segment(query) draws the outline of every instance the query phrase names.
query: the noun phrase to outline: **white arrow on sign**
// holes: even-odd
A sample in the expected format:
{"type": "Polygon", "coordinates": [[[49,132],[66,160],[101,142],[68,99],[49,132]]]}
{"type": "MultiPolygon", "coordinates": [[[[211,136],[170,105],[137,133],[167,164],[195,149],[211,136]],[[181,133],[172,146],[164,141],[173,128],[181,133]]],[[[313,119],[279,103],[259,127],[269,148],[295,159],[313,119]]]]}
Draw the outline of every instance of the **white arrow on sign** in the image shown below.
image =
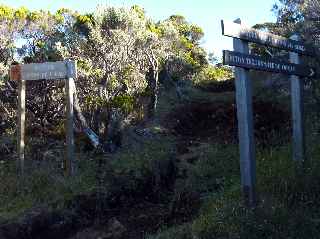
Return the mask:
{"type": "Polygon", "coordinates": [[[315,75],[315,71],[311,68],[310,67],[310,72],[309,77],[311,77],[315,75]]]}

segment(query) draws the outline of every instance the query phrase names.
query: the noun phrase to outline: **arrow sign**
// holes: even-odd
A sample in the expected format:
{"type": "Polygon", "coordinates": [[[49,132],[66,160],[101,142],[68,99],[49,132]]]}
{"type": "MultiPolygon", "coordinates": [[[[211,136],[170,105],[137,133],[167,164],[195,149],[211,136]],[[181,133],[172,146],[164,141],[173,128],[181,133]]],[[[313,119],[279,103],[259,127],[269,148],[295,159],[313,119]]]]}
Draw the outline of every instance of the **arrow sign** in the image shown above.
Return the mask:
{"type": "Polygon", "coordinates": [[[315,56],[317,52],[315,48],[310,45],[304,43],[300,41],[293,40],[280,36],[250,28],[242,25],[227,21],[221,21],[222,33],[223,35],[240,39],[251,42],[268,46],[274,47],[285,50],[294,52],[305,55],[311,56],[315,56]]]}
{"type": "Polygon", "coordinates": [[[223,64],[226,65],[234,66],[248,69],[252,69],[277,73],[281,73],[289,75],[295,75],[303,77],[310,77],[315,76],[316,73],[314,69],[307,66],[295,64],[278,60],[273,58],[264,58],[259,56],[251,55],[244,54],[236,52],[224,50],[223,53],[223,64]]]}
{"type": "Polygon", "coordinates": [[[311,68],[310,67],[310,72],[309,77],[313,77],[315,75],[315,71],[311,68]]]}

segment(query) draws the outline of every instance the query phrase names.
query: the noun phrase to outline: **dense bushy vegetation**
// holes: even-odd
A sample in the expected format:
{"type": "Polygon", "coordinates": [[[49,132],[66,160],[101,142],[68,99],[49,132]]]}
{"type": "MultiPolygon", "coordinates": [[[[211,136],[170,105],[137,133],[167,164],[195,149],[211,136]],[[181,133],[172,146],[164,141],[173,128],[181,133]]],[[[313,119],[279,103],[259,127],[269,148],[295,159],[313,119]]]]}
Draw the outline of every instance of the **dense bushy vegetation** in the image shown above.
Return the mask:
{"type": "MultiPolygon", "coordinates": [[[[93,13],[82,15],[67,9],[60,9],[54,14],[44,11],[32,12],[25,8],[13,9],[6,6],[1,6],[1,73],[2,77],[1,84],[2,89],[6,90],[6,94],[14,94],[12,91],[15,86],[8,78],[7,74],[10,64],[16,61],[23,63],[54,61],[68,59],[76,60],[78,64],[77,97],[82,108],[86,109],[87,119],[92,127],[100,133],[105,138],[111,122],[123,120],[126,116],[139,96],[149,95],[147,117],[152,117],[156,108],[159,88],[159,73],[163,71],[163,81],[176,81],[190,78],[207,65],[206,52],[198,45],[204,33],[200,28],[187,22],[183,16],[172,16],[168,19],[156,23],[145,15],[144,10],[138,6],[134,6],[130,9],[110,7],[100,8],[93,13]],[[115,108],[120,109],[122,115],[115,119],[110,118],[116,117],[115,108]]],[[[49,82],[38,82],[30,85],[32,93],[29,97],[27,108],[32,114],[33,122],[43,126],[46,122],[58,125],[62,118],[61,109],[62,95],[56,84],[49,82]],[[35,109],[35,105],[46,105],[41,110],[35,109]]],[[[6,99],[3,99],[2,110],[11,111],[15,108],[4,104],[6,99]]],[[[14,114],[10,112],[11,120],[15,119],[14,114]]]]}

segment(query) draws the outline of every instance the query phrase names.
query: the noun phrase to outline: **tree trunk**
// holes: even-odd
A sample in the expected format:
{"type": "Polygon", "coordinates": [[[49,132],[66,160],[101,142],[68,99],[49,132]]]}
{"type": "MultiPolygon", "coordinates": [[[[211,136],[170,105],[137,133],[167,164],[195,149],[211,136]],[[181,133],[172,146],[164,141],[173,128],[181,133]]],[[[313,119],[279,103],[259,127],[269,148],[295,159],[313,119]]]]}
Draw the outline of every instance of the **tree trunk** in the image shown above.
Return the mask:
{"type": "Polygon", "coordinates": [[[159,77],[158,68],[156,67],[152,68],[150,68],[149,73],[149,88],[151,92],[151,99],[148,108],[148,117],[152,119],[153,118],[154,118],[156,110],[157,110],[158,99],[159,89],[159,77]]]}
{"type": "Polygon", "coordinates": [[[76,89],[74,86],[75,91],[74,96],[74,101],[75,119],[79,122],[80,126],[79,128],[87,135],[90,140],[91,144],[96,148],[99,146],[100,142],[99,138],[89,127],[85,118],[82,113],[82,110],[81,110],[78,97],[77,96],[76,89]]]}
{"type": "Polygon", "coordinates": [[[112,107],[111,107],[109,108],[108,109],[108,119],[107,126],[105,131],[104,150],[107,152],[114,153],[122,144],[122,131],[123,129],[122,124],[123,116],[120,110],[112,107]]]}

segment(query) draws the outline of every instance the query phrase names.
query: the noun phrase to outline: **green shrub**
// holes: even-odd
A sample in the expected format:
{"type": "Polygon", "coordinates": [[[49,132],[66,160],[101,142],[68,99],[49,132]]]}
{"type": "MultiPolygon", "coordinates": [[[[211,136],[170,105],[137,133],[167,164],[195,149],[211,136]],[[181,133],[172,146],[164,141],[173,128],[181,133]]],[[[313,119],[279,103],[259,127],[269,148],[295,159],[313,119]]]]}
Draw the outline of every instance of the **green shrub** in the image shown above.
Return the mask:
{"type": "Polygon", "coordinates": [[[217,81],[222,81],[227,80],[233,78],[233,73],[230,68],[223,66],[216,66],[208,65],[208,66],[195,75],[195,76],[193,79],[194,84],[197,85],[207,84],[217,81]]]}
{"type": "Polygon", "coordinates": [[[134,106],[135,100],[133,96],[125,95],[119,95],[112,99],[111,104],[112,107],[115,107],[120,109],[124,112],[126,113],[130,113],[134,108],[134,106]]]}
{"type": "Polygon", "coordinates": [[[145,239],[194,239],[191,228],[192,227],[188,224],[170,228],[168,230],[162,229],[164,230],[160,231],[155,235],[150,235],[145,237],[145,239]]]}

